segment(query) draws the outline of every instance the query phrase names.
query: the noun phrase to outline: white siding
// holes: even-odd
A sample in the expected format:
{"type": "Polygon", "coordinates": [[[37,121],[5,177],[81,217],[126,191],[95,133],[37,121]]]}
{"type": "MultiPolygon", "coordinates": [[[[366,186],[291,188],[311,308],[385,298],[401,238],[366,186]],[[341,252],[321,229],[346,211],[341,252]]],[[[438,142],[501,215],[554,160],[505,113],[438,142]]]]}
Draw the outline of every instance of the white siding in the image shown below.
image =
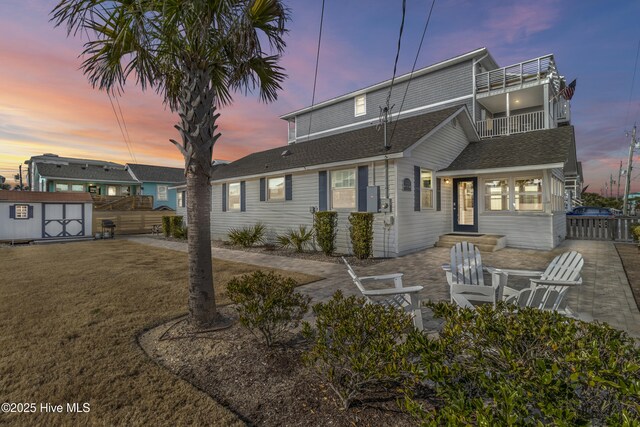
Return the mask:
{"type": "Polygon", "coordinates": [[[502,214],[492,213],[480,213],[479,218],[479,232],[489,234],[507,235],[507,247],[547,250],[551,249],[555,246],[552,232],[553,215],[541,213],[537,214],[529,214],[507,213],[502,214]]]}

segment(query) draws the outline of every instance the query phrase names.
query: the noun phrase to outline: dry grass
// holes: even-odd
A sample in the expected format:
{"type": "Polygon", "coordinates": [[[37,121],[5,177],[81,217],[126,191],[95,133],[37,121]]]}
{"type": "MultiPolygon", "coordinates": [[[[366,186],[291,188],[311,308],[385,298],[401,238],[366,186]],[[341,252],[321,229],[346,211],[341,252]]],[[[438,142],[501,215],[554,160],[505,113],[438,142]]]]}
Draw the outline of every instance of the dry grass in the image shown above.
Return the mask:
{"type": "MultiPolygon", "coordinates": [[[[0,248],[0,402],[36,402],[39,411],[34,414],[0,414],[0,423],[28,425],[136,425],[178,425],[195,424],[226,425],[241,424],[234,415],[206,395],[152,362],[137,345],[136,335],[145,328],[185,313],[187,300],[186,254],[124,241],[99,241],[27,247],[0,248]],[[39,404],[48,402],[56,405],[77,402],[90,404],[90,412],[83,414],[45,414],[40,411],[39,404]]],[[[255,266],[214,260],[215,277],[219,285],[233,276],[256,270],[255,266]]],[[[318,278],[297,274],[296,280],[309,282],[318,278]]],[[[219,301],[224,302],[224,286],[218,286],[219,301]]]]}

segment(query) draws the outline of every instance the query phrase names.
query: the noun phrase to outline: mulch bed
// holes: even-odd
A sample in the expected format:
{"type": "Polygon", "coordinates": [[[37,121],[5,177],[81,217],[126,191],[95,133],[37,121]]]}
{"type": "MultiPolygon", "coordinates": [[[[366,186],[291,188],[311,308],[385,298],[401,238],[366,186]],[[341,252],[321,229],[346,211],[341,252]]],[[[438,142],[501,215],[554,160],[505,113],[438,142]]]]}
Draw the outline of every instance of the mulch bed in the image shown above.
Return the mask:
{"type": "Polygon", "coordinates": [[[620,257],[629,283],[637,306],[640,310],[640,247],[635,244],[615,244],[616,249],[620,257]]]}
{"type": "MultiPolygon", "coordinates": [[[[340,410],[333,393],[300,358],[308,345],[299,334],[292,337],[285,345],[269,349],[236,321],[229,329],[213,332],[193,334],[186,323],[179,319],[150,330],[139,337],[139,342],[148,355],[177,375],[208,394],[235,413],[249,425],[272,426],[401,426],[415,425],[414,419],[400,411],[393,396],[379,396],[374,400],[356,403],[347,411],[340,410]]],[[[234,311],[229,306],[220,310],[224,315],[237,319],[234,311]]]]}

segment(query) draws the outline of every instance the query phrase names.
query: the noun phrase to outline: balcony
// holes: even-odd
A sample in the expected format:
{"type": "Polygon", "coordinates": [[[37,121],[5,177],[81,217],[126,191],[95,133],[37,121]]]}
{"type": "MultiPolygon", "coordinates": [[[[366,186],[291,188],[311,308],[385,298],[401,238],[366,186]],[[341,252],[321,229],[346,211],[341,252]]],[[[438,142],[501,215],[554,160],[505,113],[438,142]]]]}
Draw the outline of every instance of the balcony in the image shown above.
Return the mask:
{"type": "Polygon", "coordinates": [[[498,93],[503,93],[510,88],[524,88],[541,84],[549,81],[553,86],[557,93],[559,89],[560,82],[553,55],[548,55],[501,68],[478,74],[475,77],[475,89],[478,97],[492,95],[498,93]]]}
{"type": "Polygon", "coordinates": [[[528,113],[504,117],[490,119],[476,122],[476,127],[478,134],[481,138],[488,138],[515,134],[533,131],[546,129],[544,117],[544,111],[537,111],[528,113]]]}

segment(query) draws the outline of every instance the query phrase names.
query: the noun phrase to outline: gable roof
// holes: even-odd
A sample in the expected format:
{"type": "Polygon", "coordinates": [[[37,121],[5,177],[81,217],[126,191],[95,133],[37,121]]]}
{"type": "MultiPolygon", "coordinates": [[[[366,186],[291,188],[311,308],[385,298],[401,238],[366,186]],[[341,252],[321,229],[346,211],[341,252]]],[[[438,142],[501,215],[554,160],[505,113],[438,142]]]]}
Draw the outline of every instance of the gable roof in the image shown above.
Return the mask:
{"type": "Polygon", "coordinates": [[[24,163],[35,163],[40,164],[44,163],[61,164],[68,164],[73,163],[80,164],[104,166],[120,168],[125,167],[122,165],[117,163],[99,160],[78,158],[62,157],[56,154],[47,153],[42,155],[37,156],[33,156],[28,160],[24,163]]]}
{"type": "Polygon", "coordinates": [[[496,169],[516,167],[525,167],[564,164],[575,156],[575,138],[573,125],[562,127],[488,139],[477,142],[471,142],[451,164],[439,172],[448,172],[473,171],[487,169],[496,169]]]}
{"type": "Polygon", "coordinates": [[[92,203],[92,198],[89,192],[47,192],[25,191],[16,191],[0,190],[0,201],[19,202],[23,202],[27,203],[32,202],[58,202],[62,203],[67,202],[73,202],[92,203]]]}
{"type": "Polygon", "coordinates": [[[64,164],[38,163],[37,168],[40,175],[49,179],[65,179],[79,181],[111,182],[118,183],[138,183],[121,164],[116,167],[103,166],[92,164],[84,164],[74,163],[64,164]]]}
{"type": "Polygon", "coordinates": [[[184,169],[178,168],[151,165],[127,163],[126,167],[130,170],[137,179],[142,182],[178,183],[185,181],[184,169]]]}
{"type": "Polygon", "coordinates": [[[395,125],[395,131],[388,150],[385,150],[382,130],[378,131],[374,125],[368,127],[315,139],[307,142],[292,144],[248,155],[227,165],[222,165],[213,172],[211,180],[217,180],[268,173],[325,164],[355,160],[402,153],[455,114],[467,110],[464,106],[455,106],[424,114],[401,119],[397,121],[397,125],[390,124],[388,131],[389,137],[395,125]]]}

